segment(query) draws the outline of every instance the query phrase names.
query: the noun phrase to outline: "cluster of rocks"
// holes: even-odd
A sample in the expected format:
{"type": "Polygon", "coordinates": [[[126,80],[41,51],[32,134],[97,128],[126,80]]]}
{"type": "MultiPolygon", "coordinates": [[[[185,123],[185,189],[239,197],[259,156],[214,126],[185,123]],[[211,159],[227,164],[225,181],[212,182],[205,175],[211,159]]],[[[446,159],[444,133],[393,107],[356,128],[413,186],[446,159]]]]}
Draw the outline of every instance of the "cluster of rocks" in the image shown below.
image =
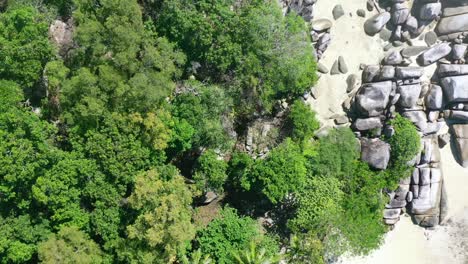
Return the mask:
{"type": "Polygon", "coordinates": [[[305,21],[309,22],[313,19],[314,15],[314,4],[318,1],[316,0],[279,0],[279,2],[283,9],[283,13],[286,14],[292,11],[296,12],[298,15],[302,16],[305,21]]]}
{"type": "Polygon", "coordinates": [[[361,142],[361,159],[369,164],[372,168],[382,170],[386,169],[390,160],[390,145],[381,139],[382,134],[389,138],[394,134],[394,130],[388,121],[396,117],[397,112],[414,123],[420,134],[423,148],[419,156],[412,161],[412,165],[416,166],[415,172],[412,177],[401,181],[397,190],[389,192],[390,201],[384,212],[384,219],[385,223],[392,225],[398,221],[401,213],[409,209],[413,216],[415,222],[423,226],[433,226],[439,223],[441,216],[441,207],[443,198],[442,193],[443,178],[440,168],[439,138],[446,139],[445,135],[438,134],[445,125],[444,114],[444,89],[424,79],[424,67],[409,66],[399,51],[387,55],[383,60],[383,65],[370,65],[365,67],[362,74],[362,85],[354,96],[348,110],[353,118],[352,127],[361,142]]]}
{"type": "Polygon", "coordinates": [[[468,86],[466,85],[468,81],[468,65],[464,64],[440,64],[437,73],[441,87],[439,92],[444,94],[444,99],[443,104],[445,109],[444,114],[451,124],[451,130],[458,155],[458,160],[463,167],[468,167],[468,86]]]}
{"type": "Polygon", "coordinates": [[[442,172],[440,168],[440,155],[438,139],[436,135],[432,135],[422,138],[422,150],[415,160],[416,166],[411,177],[401,180],[398,189],[388,193],[390,201],[384,210],[384,221],[386,224],[393,225],[398,222],[402,213],[408,210],[411,214],[414,222],[424,227],[434,227],[443,221],[447,213],[447,199],[444,185],[442,172]]]}
{"type": "Polygon", "coordinates": [[[408,0],[389,0],[389,5],[385,7],[385,10],[379,10],[380,12],[367,20],[364,26],[365,32],[369,35],[373,36],[385,29],[384,34],[388,36],[384,37],[394,42],[403,41],[407,41],[421,34],[425,28],[435,20],[439,19],[441,12],[442,4],[437,0],[420,0],[410,8],[408,0]]]}

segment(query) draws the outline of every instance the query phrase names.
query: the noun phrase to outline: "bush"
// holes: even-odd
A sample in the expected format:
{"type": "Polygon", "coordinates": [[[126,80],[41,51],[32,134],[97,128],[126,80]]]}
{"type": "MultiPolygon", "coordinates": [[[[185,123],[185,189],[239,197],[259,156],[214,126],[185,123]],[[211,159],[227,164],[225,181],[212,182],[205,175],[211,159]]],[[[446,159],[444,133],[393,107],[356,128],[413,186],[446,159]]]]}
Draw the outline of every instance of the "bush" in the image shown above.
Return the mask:
{"type": "Polygon", "coordinates": [[[388,141],[391,147],[391,166],[385,173],[388,187],[394,188],[400,179],[405,178],[410,176],[411,170],[408,164],[420,151],[421,147],[421,141],[416,128],[411,121],[399,115],[389,123],[396,129],[394,135],[388,139],[388,141]]]}
{"type": "Polygon", "coordinates": [[[295,232],[310,231],[319,232],[323,237],[342,212],[341,205],[344,195],[341,189],[341,183],[336,178],[328,177],[314,177],[308,180],[307,185],[304,191],[297,193],[297,205],[298,207],[295,218],[289,221],[288,226],[295,232]]]}
{"type": "Polygon", "coordinates": [[[260,245],[264,239],[265,239],[261,233],[257,224],[253,219],[246,217],[241,217],[237,215],[237,211],[234,209],[226,207],[221,212],[220,216],[214,220],[205,228],[200,230],[197,235],[196,241],[203,254],[209,254],[214,259],[216,263],[223,264],[234,262],[231,252],[235,252],[248,247],[250,242],[253,241],[260,245]]]}
{"type": "Polygon", "coordinates": [[[254,166],[253,173],[253,181],[258,180],[261,189],[260,192],[264,194],[273,204],[280,202],[288,193],[292,193],[300,190],[305,186],[307,170],[306,167],[306,160],[301,151],[298,145],[288,138],[282,143],[270,152],[264,160],[258,160],[254,166]]]}
{"type": "Polygon", "coordinates": [[[420,136],[418,134],[416,128],[411,121],[399,115],[389,123],[393,126],[395,131],[394,135],[388,139],[391,147],[391,154],[393,162],[396,165],[406,164],[411,160],[419,153],[421,146],[420,136]]]}
{"type": "Polygon", "coordinates": [[[328,135],[319,140],[317,146],[317,153],[315,157],[311,159],[310,165],[312,170],[315,175],[334,176],[340,178],[346,177],[353,168],[354,166],[354,162],[360,157],[358,141],[356,139],[353,132],[348,128],[342,128],[340,129],[334,129],[330,131],[328,135]]]}
{"type": "Polygon", "coordinates": [[[296,100],[292,106],[290,112],[288,116],[289,121],[292,127],[292,136],[295,140],[300,141],[308,140],[313,137],[314,133],[319,127],[320,125],[318,121],[315,116],[315,112],[311,110],[310,106],[306,105],[305,103],[300,100],[296,100]]]}
{"type": "Polygon", "coordinates": [[[212,150],[208,150],[199,157],[197,161],[197,167],[194,176],[194,178],[197,183],[198,187],[202,190],[212,190],[218,192],[222,192],[224,183],[226,182],[227,176],[226,172],[227,168],[227,163],[223,160],[218,159],[218,155],[212,150]]]}

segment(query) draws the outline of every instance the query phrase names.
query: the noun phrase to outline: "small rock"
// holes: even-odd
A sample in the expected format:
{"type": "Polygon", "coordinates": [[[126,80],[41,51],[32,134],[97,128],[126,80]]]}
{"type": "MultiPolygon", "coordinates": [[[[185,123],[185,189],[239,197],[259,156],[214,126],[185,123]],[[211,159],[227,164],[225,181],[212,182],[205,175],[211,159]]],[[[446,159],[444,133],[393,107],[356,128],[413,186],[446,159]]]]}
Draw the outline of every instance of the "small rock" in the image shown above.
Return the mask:
{"type": "Polygon", "coordinates": [[[425,34],[424,39],[427,45],[430,46],[434,45],[437,41],[438,37],[437,36],[433,31],[430,31],[425,34]]]}
{"type": "Polygon", "coordinates": [[[411,46],[413,47],[408,47],[403,49],[402,52],[402,56],[406,58],[413,57],[411,56],[416,56],[427,50],[428,48],[424,46],[411,46]]]}
{"type": "Polygon", "coordinates": [[[347,93],[348,93],[354,90],[359,84],[359,77],[355,74],[350,74],[347,78],[346,83],[347,81],[347,93]]]}
{"type": "Polygon", "coordinates": [[[388,12],[382,12],[384,13],[377,14],[367,20],[364,24],[364,29],[366,33],[367,34],[372,36],[380,32],[387,23],[391,18],[391,14],[388,12]]]}
{"type": "Polygon", "coordinates": [[[348,72],[348,68],[344,59],[342,56],[339,56],[338,61],[339,67],[339,71],[344,74],[346,74],[348,72]]]}
{"type": "Polygon", "coordinates": [[[344,11],[342,5],[337,5],[333,8],[332,13],[335,20],[336,20],[343,16],[344,15],[344,11]]]}
{"type": "Polygon", "coordinates": [[[312,87],[311,92],[311,94],[314,99],[318,99],[320,97],[321,93],[319,89],[317,88],[319,87],[312,87]]]}
{"type": "Polygon", "coordinates": [[[312,22],[312,28],[314,31],[318,31],[318,32],[327,30],[332,27],[332,23],[330,20],[326,19],[318,19],[313,21],[312,22]]]}
{"type": "Polygon", "coordinates": [[[439,135],[438,137],[438,141],[440,148],[441,148],[445,147],[449,142],[450,144],[450,134],[446,133],[447,134],[439,135]]]}
{"type": "Polygon", "coordinates": [[[371,0],[367,0],[366,5],[367,10],[370,12],[372,12],[374,9],[374,2],[371,0]]]}
{"type": "Polygon", "coordinates": [[[217,194],[211,191],[210,191],[205,194],[205,200],[203,202],[204,204],[208,204],[212,202],[218,197],[217,194]]]}
{"type": "Polygon", "coordinates": [[[366,15],[366,13],[364,9],[358,9],[356,13],[357,13],[357,15],[361,17],[365,17],[366,15]]]}
{"type": "Polygon", "coordinates": [[[344,116],[340,116],[336,118],[335,117],[334,121],[336,125],[342,125],[348,123],[349,119],[348,121],[348,117],[344,116]]]}
{"type": "Polygon", "coordinates": [[[380,38],[384,41],[389,41],[391,37],[392,33],[391,31],[386,28],[383,28],[380,32],[379,34],[380,38]]]}
{"type": "Polygon", "coordinates": [[[335,75],[340,74],[339,63],[339,62],[340,61],[336,60],[333,65],[330,72],[332,74],[330,75],[335,75]]]}
{"type": "Polygon", "coordinates": [[[319,62],[317,64],[317,70],[322,73],[326,74],[330,71],[328,69],[323,63],[319,62]]]}
{"type": "Polygon", "coordinates": [[[399,51],[393,51],[388,54],[387,55],[384,59],[384,64],[389,65],[397,65],[402,63],[403,59],[399,51]]]}

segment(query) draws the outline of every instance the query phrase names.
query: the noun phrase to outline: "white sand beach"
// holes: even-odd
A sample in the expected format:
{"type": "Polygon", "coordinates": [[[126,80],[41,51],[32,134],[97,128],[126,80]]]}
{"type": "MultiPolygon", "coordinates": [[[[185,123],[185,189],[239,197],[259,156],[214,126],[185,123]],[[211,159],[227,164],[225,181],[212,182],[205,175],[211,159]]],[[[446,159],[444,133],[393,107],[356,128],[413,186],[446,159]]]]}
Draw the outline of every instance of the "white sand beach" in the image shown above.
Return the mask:
{"type": "Polygon", "coordinates": [[[316,18],[327,18],[334,22],[330,32],[332,41],[330,45],[324,54],[320,62],[330,69],[339,56],[343,56],[349,70],[347,74],[332,75],[328,74],[323,74],[316,86],[320,94],[318,100],[310,99],[309,101],[315,111],[318,113],[319,119],[324,125],[332,125],[334,121],[330,117],[336,114],[344,114],[341,105],[343,101],[347,98],[346,89],[346,79],[349,74],[361,74],[359,67],[361,63],[368,64],[378,64],[382,58],[384,53],[382,48],[383,42],[378,36],[370,37],[365,34],[363,27],[365,20],[372,15],[368,11],[365,19],[356,15],[356,10],[366,8],[366,0],[319,0],[315,6],[315,10],[316,18]],[[332,14],[332,9],[337,4],[341,4],[346,14],[335,21],[332,14]]]}

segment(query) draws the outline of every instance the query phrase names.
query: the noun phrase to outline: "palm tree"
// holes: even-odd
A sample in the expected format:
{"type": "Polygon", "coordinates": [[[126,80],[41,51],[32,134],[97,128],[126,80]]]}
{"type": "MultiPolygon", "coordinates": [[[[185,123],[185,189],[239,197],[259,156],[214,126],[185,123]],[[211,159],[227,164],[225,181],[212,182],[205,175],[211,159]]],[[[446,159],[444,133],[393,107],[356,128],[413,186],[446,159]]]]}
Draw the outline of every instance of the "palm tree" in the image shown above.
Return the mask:
{"type": "Polygon", "coordinates": [[[183,256],[182,260],[181,258],[181,263],[184,264],[211,264],[212,262],[212,260],[209,255],[205,255],[203,256],[201,251],[199,248],[198,250],[193,252],[190,256],[190,260],[187,256],[183,256]]]}
{"type": "Polygon", "coordinates": [[[280,262],[281,258],[281,256],[277,255],[278,256],[270,257],[265,255],[266,251],[263,247],[259,250],[258,250],[255,243],[251,242],[249,248],[239,252],[234,252],[232,253],[237,263],[238,264],[276,264],[280,262]]]}

